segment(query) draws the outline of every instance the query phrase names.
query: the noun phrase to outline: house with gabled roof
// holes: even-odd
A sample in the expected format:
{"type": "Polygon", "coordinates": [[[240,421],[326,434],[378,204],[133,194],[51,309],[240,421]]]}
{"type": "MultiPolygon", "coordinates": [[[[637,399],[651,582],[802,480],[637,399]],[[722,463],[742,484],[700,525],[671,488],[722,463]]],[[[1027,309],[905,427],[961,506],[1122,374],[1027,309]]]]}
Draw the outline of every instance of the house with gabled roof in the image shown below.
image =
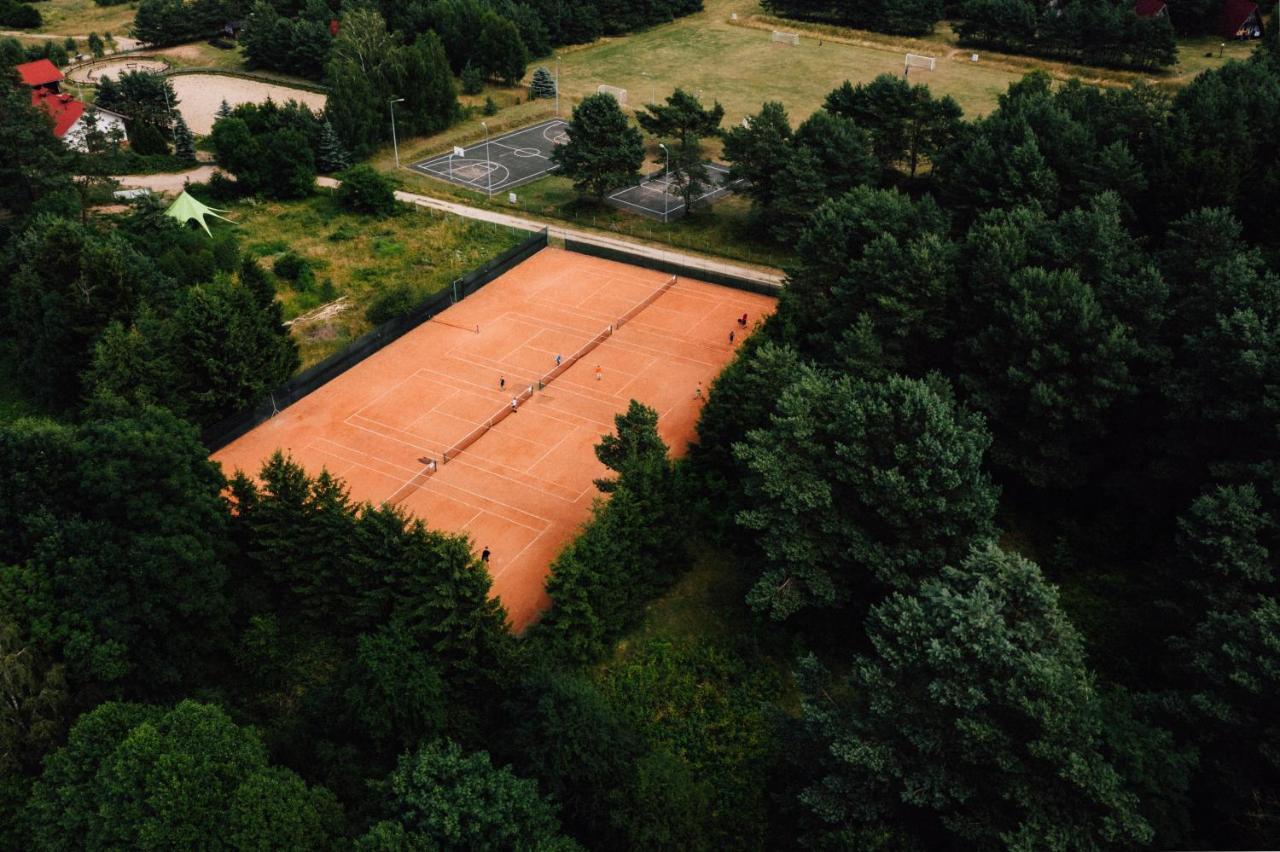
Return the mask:
{"type": "Polygon", "coordinates": [[[60,90],[64,75],[48,58],[16,65],[21,83],[29,88],[32,105],[42,109],[53,120],[52,132],[69,147],[82,151],[87,149],[86,138],[95,128],[105,134],[109,134],[116,128],[127,142],[126,117],[107,109],[92,107],[60,90]]]}

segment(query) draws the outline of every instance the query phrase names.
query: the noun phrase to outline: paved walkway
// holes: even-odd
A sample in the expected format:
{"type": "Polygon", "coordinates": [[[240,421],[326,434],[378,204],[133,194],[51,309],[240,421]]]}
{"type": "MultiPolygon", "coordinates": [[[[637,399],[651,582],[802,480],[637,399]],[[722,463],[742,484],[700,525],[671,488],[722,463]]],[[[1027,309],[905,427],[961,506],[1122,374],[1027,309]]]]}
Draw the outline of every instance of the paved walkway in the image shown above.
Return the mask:
{"type": "MultiPolygon", "coordinates": [[[[762,267],[751,267],[678,250],[603,235],[491,210],[484,209],[409,192],[397,191],[396,196],[400,201],[456,215],[529,231],[537,231],[547,228],[551,238],[569,239],[676,263],[755,281],[781,288],[785,277],[781,271],[762,267]]],[[[317,184],[335,189],[340,183],[333,178],[319,177],[317,184]]]]}

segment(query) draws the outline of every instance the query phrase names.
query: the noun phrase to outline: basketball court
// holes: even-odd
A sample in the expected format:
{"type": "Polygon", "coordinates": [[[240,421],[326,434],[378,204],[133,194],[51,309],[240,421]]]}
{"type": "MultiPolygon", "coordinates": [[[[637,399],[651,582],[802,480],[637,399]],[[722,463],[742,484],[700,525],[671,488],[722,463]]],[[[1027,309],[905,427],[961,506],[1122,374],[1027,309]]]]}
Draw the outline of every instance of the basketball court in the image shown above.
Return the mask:
{"type": "Polygon", "coordinates": [[[569,141],[565,130],[569,123],[556,118],[459,149],[461,153],[451,152],[410,164],[409,168],[422,174],[486,193],[504,191],[539,178],[557,169],[549,158],[555,146],[569,141]]]}
{"type": "Polygon", "coordinates": [[[277,448],[315,474],[324,468],[346,480],[354,501],[394,502],[432,527],[470,536],[475,552],[490,548],[493,593],[502,599],[515,630],[523,630],[549,603],[543,586],[551,562],[587,519],[597,491],[592,481],[608,473],[594,456],[594,447],[633,398],[658,410],[660,434],[678,455],[693,437],[703,394],[746,334],[737,321],[746,313],[749,327],[774,310],[776,299],[548,247],[213,454],[228,475],[237,468],[254,474],[277,448]]]}
{"type": "MultiPolygon", "coordinates": [[[[661,221],[674,219],[686,213],[683,198],[670,176],[658,172],[655,178],[644,177],[638,185],[624,188],[608,195],[606,200],[611,206],[661,221]]],[[[709,161],[705,166],[707,170],[708,185],[693,203],[710,203],[725,196],[744,181],[729,181],[729,168],[709,161]]]]}

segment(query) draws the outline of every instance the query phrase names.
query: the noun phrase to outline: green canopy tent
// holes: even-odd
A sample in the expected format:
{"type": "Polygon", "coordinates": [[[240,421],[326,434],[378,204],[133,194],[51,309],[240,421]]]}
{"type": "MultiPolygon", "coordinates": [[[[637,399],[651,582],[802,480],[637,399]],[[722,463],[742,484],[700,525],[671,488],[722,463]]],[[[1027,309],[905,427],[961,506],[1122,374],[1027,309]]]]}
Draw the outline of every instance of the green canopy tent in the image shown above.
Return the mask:
{"type": "Polygon", "coordinates": [[[212,216],[229,222],[233,221],[217,214],[227,211],[209,207],[191,196],[184,190],[181,194],[166,211],[166,215],[184,224],[193,220],[197,221],[211,237],[212,236],[204,217],[212,216]]]}

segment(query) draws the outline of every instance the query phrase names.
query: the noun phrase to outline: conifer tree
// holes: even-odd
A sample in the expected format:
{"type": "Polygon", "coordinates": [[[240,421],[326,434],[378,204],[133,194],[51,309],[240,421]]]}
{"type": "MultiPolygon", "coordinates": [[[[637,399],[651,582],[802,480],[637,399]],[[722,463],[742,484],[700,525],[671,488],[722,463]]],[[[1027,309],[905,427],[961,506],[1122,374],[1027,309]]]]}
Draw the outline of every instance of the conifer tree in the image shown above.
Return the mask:
{"type": "Polygon", "coordinates": [[[174,132],[175,154],[181,159],[194,162],[197,158],[192,134],[181,113],[175,112],[174,132]]]}
{"type": "Polygon", "coordinates": [[[318,160],[317,166],[321,172],[329,173],[343,171],[351,166],[350,157],[329,120],[327,118],[322,125],[319,141],[318,160]]]}
{"type": "Polygon", "coordinates": [[[530,87],[530,99],[545,98],[554,98],[556,94],[556,82],[546,67],[541,66],[535,70],[530,87]]]}

